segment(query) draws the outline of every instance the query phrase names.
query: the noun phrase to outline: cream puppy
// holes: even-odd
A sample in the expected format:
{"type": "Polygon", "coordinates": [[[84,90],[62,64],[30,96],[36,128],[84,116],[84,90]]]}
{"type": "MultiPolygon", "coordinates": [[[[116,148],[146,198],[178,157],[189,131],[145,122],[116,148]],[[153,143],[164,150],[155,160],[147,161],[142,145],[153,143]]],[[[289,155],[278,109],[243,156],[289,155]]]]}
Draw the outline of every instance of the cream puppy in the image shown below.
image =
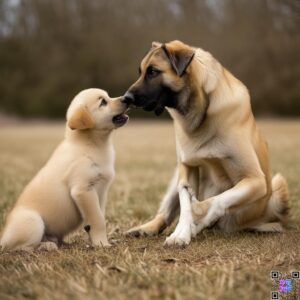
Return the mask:
{"type": "Polygon", "coordinates": [[[26,187],[8,217],[2,236],[0,244],[4,249],[36,248],[42,241],[52,240],[61,243],[65,235],[75,230],[81,224],[85,225],[89,235],[90,241],[93,246],[109,246],[106,230],[105,217],[105,208],[108,190],[114,176],[114,164],[115,156],[111,138],[111,131],[127,123],[128,117],[125,113],[127,105],[121,102],[122,97],[111,99],[105,91],[98,89],[88,89],[79,93],[72,102],[67,113],[67,121],[65,139],[56,149],[46,164],[26,187]]]}

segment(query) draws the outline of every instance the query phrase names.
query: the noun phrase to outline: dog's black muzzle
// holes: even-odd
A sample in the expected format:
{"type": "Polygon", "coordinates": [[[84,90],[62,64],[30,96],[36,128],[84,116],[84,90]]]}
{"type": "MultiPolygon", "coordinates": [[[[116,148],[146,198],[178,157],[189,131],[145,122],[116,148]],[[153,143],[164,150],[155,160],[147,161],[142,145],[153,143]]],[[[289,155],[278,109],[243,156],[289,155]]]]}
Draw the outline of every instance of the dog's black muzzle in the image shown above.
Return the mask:
{"type": "Polygon", "coordinates": [[[130,92],[126,92],[122,100],[121,101],[129,106],[130,105],[134,104],[135,106],[134,101],[135,103],[135,98],[133,94],[130,92]]]}
{"type": "Polygon", "coordinates": [[[155,105],[155,101],[151,100],[150,101],[147,97],[137,94],[138,93],[127,92],[126,93],[123,98],[124,99],[123,102],[130,105],[134,105],[135,106],[144,108],[149,106],[150,104],[151,106],[155,105]]]}
{"type": "Polygon", "coordinates": [[[141,107],[144,110],[150,112],[150,111],[154,111],[156,115],[158,115],[162,113],[163,109],[159,104],[157,100],[150,100],[147,98],[143,96],[136,94],[131,93],[133,92],[126,92],[123,98],[122,102],[126,103],[128,105],[133,105],[137,107],[141,107]]]}

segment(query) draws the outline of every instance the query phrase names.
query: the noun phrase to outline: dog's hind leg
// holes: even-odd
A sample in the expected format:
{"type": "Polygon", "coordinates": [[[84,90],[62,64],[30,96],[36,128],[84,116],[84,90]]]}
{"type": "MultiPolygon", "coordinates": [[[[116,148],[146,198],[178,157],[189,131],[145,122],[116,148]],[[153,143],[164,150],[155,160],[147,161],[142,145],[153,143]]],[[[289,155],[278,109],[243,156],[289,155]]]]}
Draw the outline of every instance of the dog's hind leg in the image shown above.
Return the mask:
{"type": "Polygon", "coordinates": [[[263,207],[265,204],[265,200],[267,189],[264,177],[260,176],[255,177],[251,177],[243,179],[230,189],[218,195],[205,200],[201,202],[194,202],[192,205],[194,221],[197,225],[194,234],[199,232],[203,229],[211,225],[221,218],[224,217],[226,212],[233,212],[239,209],[243,206],[249,205],[254,203],[255,201],[260,200],[260,203],[263,207]]]}
{"type": "Polygon", "coordinates": [[[170,183],[167,191],[161,202],[159,209],[155,217],[150,221],[142,225],[133,228],[126,232],[126,235],[135,236],[135,237],[144,236],[151,236],[156,235],[162,232],[166,227],[170,225],[178,213],[179,207],[179,198],[177,189],[178,173],[177,169],[170,183]]]}
{"type": "Polygon", "coordinates": [[[285,178],[280,174],[276,174],[272,179],[272,194],[268,202],[268,204],[265,218],[267,222],[274,222],[278,221],[284,224],[288,222],[289,204],[289,195],[288,184],[285,178]]]}
{"type": "Polygon", "coordinates": [[[18,208],[12,212],[4,229],[4,231],[0,242],[0,246],[4,249],[16,250],[21,249],[27,249],[36,247],[41,241],[44,234],[45,227],[42,219],[40,215],[36,211],[28,209],[22,208],[18,208]]]}
{"type": "Polygon", "coordinates": [[[280,222],[272,222],[270,223],[266,223],[254,226],[247,228],[248,229],[253,230],[259,232],[284,232],[284,229],[280,222]]]}

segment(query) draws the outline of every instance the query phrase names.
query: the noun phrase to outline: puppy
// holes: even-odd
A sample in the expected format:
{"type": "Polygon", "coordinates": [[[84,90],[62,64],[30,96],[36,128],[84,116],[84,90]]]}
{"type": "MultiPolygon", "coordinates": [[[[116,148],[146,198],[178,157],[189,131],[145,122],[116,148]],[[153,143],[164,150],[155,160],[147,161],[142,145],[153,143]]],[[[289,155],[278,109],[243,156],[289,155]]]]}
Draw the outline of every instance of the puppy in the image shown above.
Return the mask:
{"type": "Polygon", "coordinates": [[[56,149],[46,164],[25,188],[8,217],[0,243],[3,249],[22,249],[35,248],[43,241],[56,241],[59,245],[65,236],[76,229],[83,223],[93,246],[109,246],[106,230],[105,217],[105,208],[108,190],[114,176],[114,162],[115,156],[111,138],[111,134],[113,130],[124,125],[129,118],[125,113],[127,109],[127,104],[121,102],[122,97],[111,99],[104,90],[96,89],[88,89],[79,93],[72,102],[67,112],[67,121],[65,139],[56,149]]]}

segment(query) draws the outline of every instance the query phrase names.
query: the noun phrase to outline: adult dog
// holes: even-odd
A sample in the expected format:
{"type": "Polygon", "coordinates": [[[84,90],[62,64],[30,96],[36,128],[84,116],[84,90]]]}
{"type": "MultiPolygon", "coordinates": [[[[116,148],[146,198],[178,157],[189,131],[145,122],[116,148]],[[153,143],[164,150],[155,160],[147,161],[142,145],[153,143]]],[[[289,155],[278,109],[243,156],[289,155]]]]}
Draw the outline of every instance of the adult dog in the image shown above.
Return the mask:
{"type": "Polygon", "coordinates": [[[154,235],[159,233],[171,224],[180,206],[180,216],[176,229],[166,240],[165,245],[185,245],[190,243],[191,238],[205,228],[215,224],[225,231],[248,229],[263,231],[283,231],[282,223],[286,222],[288,214],[288,188],[286,180],[278,173],[272,180],[270,175],[267,146],[256,124],[252,113],[249,94],[247,88],[227,70],[209,53],[199,48],[194,48],[177,40],[164,44],[153,42],[151,49],[141,62],[139,79],[129,88],[124,98],[126,102],[159,114],[166,108],[174,121],[178,161],[178,165],[174,177],[154,219],[147,223],[129,230],[128,234],[136,236],[143,235],[154,235]]]}

